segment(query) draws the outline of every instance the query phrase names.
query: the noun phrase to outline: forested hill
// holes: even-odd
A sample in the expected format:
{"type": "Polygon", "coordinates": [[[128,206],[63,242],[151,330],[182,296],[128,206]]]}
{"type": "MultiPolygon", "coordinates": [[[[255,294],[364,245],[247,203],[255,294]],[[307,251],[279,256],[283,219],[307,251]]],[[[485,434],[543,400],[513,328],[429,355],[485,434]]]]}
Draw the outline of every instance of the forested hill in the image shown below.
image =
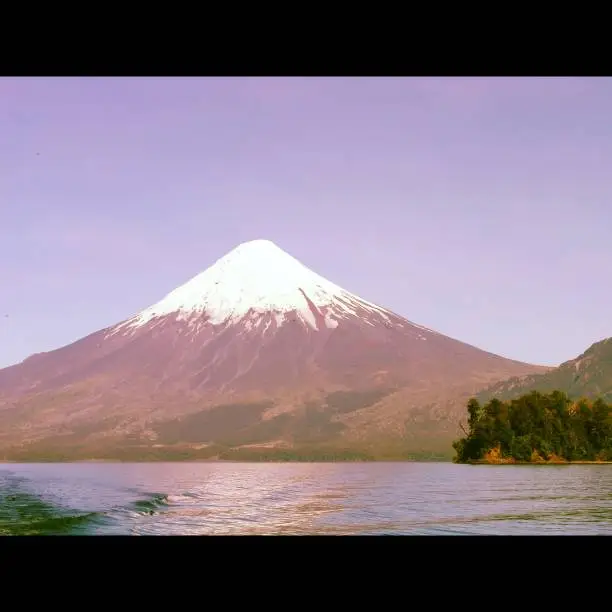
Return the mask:
{"type": "Polygon", "coordinates": [[[593,401],[586,399],[574,401],[561,391],[544,394],[535,391],[509,401],[504,401],[494,398],[482,406],[476,399],[471,399],[467,405],[466,421],[462,426],[467,435],[453,443],[456,453],[455,461],[459,463],[477,462],[496,463],[582,461],[612,461],[612,405],[599,398],[593,401]]]}
{"type": "Polygon", "coordinates": [[[485,402],[494,397],[504,400],[513,399],[532,391],[539,391],[543,393],[549,393],[556,389],[562,391],[572,398],[577,398],[581,397],[592,398],[600,397],[606,401],[612,402],[612,337],[593,344],[586,352],[575,359],[565,362],[555,369],[543,374],[531,375],[519,378],[511,378],[491,386],[478,394],[476,398],[481,402],[485,402]]]}

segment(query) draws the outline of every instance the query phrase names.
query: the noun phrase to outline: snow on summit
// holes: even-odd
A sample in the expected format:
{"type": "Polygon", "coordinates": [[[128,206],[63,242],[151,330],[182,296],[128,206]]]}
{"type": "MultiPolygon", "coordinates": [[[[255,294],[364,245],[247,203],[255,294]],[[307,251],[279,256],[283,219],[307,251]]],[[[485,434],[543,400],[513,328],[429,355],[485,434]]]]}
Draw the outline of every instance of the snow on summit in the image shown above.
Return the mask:
{"type": "Polygon", "coordinates": [[[391,313],[348,292],[314,272],[269,240],[254,240],[239,245],[204,271],[170,293],[159,302],[147,308],[119,327],[139,327],[159,317],[175,314],[179,319],[190,319],[197,314],[205,314],[208,322],[214,325],[234,323],[246,317],[266,313],[274,314],[279,327],[284,323],[286,313],[294,312],[303,323],[314,329],[318,329],[315,315],[321,315],[327,328],[335,328],[342,318],[359,316],[358,311],[376,314],[378,318],[388,319],[391,313]]]}

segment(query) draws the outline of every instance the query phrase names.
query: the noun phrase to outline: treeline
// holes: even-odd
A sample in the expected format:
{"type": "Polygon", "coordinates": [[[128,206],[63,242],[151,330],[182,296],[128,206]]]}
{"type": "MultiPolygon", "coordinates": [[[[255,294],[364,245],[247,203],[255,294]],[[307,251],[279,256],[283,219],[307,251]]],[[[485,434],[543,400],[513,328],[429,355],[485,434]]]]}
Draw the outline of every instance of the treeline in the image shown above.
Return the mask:
{"type": "Polygon", "coordinates": [[[532,392],[516,399],[505,402],[495,398],[482,405],[474,398],[467,403],[467,429],[462,425],[466,436],[452,443],[456,453],[455,463],[482,462],[493,463],[579,461],[612,461],[612,406],[601,399],[592,401],[585,399],[574,401],[561,391],[554,391],[547,394],[532,392]]]}
{"type": "Polygon", "coordinates": [[[397,444],[380,444],[368,448],[313,445],[305,445],[293,447],[228,447],[220,445],[212,445],[204,447],[191,447],[186,445],[154,446],[131,446],[100,448],[89,448],[84,446],[65,448],[45,447],[44,443],[23,448],[0,449],[0,461],[44,462],[105,461],[134,462],[214,461],[275,462],[313,462],[420,461],[448,461],[452,458],[449,453],[439,453],[416,450],[397,444]]]}
{"type": "Polygon", "coordinates": [[[367,453],[348,449],[327,449],[323,448],[301,449],[275,448],[237,448],[228,450],[219,454],[218,459],[223,460],[254,462],[327,462],[374,461],[373,457],[367,453]]]}

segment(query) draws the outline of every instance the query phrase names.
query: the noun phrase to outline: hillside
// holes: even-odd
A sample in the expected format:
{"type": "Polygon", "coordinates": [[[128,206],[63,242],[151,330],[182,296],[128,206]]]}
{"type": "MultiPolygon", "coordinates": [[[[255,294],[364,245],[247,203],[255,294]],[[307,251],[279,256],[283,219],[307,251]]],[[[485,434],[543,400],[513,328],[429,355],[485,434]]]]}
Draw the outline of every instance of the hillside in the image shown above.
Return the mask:
{"type": "Polygon", "coordinates": [[[533,391],[547,393],[557,390],[562,391],[572,398],[584,397],[589,398],[600,397],[606,401],[612,401],[612,337],[594,344],[578,357],[562,364],[558,367],[545,373],[535,374],[519,377],[513,377],[507,380],[499,382],[485,389],[476,396],[479,401],[483,402],[495,397],[504,400],[512,399],[533,391]]]}

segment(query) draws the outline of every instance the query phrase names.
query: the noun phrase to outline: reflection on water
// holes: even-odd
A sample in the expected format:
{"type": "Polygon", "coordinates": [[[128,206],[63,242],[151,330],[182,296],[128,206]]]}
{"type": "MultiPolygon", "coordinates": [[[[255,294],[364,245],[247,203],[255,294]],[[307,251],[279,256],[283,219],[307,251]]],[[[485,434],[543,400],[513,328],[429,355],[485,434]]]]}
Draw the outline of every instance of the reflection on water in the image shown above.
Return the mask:
{"type": "Polygon", "coordinates": [[[484,534],[612,534],[612,466],[461,466],[450,464],[389,463],[329,464],[152,463],[144,464],[8,464],[0,466],[0,534],[61,533],[124,534],[484,534]]]}

